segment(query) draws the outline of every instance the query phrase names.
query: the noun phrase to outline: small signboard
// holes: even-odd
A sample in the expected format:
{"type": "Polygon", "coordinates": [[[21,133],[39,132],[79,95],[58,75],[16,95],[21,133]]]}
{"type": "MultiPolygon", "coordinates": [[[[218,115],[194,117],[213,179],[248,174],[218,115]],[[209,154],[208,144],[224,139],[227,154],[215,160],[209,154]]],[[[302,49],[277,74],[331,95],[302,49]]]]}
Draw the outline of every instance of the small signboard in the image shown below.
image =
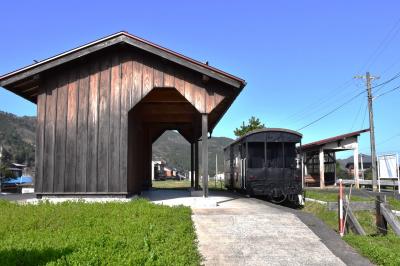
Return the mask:
{"type": "Polygon", "coordinates": [[[398,155],[396,154],[389,154],[385,155],[382,155],[378,156],[378,184],[379,190],[380,192],[380,187],[381,179],[393,179],[397,180],[397,184],[399,189],[399,193],[400,193],[399,180],[399,174],[398,155]]]}

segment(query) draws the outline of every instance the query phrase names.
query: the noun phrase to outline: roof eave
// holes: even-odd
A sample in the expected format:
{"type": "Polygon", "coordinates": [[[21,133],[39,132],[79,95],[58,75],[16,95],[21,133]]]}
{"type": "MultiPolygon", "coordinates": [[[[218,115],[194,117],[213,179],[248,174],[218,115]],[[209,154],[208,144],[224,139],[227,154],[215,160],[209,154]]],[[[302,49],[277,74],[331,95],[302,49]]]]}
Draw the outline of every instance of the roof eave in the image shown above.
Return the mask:
{"type": "Polygon", "coordinates": [[[9,73],[0,77],[0,86],[6,88],[14,83],[52,68],[87,55],[110,46],[123,42],[176,63],[220,81],[238,89],[242,89],[246,85],[245,81],[222,71],[172,51],[137,37],[125,32],[120,32],[79,47],[26,67],[9,73]]]}

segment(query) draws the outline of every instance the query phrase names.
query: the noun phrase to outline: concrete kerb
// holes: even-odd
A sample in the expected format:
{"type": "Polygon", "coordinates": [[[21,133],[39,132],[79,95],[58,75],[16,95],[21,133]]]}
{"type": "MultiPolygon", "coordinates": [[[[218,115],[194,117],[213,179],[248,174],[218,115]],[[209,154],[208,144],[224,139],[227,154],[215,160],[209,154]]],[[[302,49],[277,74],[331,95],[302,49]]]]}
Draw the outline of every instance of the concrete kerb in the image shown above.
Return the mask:
{"type": "Polygon", "coordinates": [[[316,234],[331,252],[342,260],[345,264],[350,265],[360,266],[369,265],[374,265],[367,259],[362,256],[358,253],[349,245],[345,241],[341,239],[339,235],[331,229],[322,221],[313,215],[309,213],[304,212],[300,210],[293,209],[283,206],[274,204],[257,199],[252,198],[251,200],[255,201],[262,204],[289,212],[297,216],[312,232],[316,234]]]}

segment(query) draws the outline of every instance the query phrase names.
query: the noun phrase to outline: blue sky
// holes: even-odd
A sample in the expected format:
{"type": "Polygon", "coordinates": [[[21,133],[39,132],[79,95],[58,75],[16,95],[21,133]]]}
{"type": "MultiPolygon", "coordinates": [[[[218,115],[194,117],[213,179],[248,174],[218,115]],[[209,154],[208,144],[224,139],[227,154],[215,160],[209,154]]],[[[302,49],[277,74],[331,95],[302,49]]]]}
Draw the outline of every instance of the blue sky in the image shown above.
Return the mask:
{"type": "MultiPolygon", "coordinates": [[[[390,78],[400,71],[400,13],[400,3],[395,1],[266,1],[111,1],[66,1],[62,4],[58,1],[11,1],[2,4],[0,55],[0,73],[3,74],[32,63],[121,30],[125,30],[136,35],[201,61],[208,61],[214,66],[245,79],[248,84],[213,132],[215,136],[233,137],[233,129],[253,115],[258,117],[269,127],[282,127],[296,130],[328,112],[365,88],[363,81],[353,79],[353,75],[362,74],[367,70],[380,77],[376,84],[390,78]]],[[[368,118],[365,114],[366,96],[363,95],[324,119],[301,131],[304,135],[304,143],[368,127],[368,118]]],[[[400,151],[400,116],[397,115],[400,103],[400,89],[374,100],[377,147],[378,153],[400,151]]],[[[35,115],[37,106],[0,88],[0,110],[22,115],[35,115]]],[[[361,152],[368,153],[369,134],[361,136],[361,152]]],[[[377,94],[390,90],[400,84],[400,78],[384,86],[377,94]]]]}

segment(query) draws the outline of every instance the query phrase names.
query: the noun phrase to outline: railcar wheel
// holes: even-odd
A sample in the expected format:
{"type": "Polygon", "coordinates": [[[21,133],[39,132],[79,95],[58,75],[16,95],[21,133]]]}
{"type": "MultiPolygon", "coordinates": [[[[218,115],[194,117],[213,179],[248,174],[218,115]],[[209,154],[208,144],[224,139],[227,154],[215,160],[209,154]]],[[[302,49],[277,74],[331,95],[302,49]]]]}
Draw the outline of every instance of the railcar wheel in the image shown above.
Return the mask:
{"type": "Polygon", "coordinates": [[[284,202],[286,200],[287,196],[284,194],[280,195],[282,196],[276,197],[271,197],[271,201],[276,204],[280,204],[284,202]]]}

